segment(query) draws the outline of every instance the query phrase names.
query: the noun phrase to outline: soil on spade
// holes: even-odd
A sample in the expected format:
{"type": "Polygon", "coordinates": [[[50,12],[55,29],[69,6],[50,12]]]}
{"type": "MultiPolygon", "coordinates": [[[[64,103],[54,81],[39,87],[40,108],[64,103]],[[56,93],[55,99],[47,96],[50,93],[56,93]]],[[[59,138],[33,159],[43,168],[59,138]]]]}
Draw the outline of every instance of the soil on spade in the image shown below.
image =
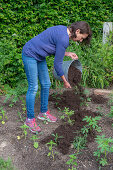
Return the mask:
{"type": "MultiPolygon", "coordinates": [[[[100,135],[104,134],[108,137],[113,137],[112,119],[106,116],[110,111],[110,107],[113,101],[111,103],[111,97],[98,95],[98,96],[93,94],[93,89],[87,89],[80,86],[77,82],[80,82],[81,78],[81,74],[79,70],[75,69],[74,71],[70,67],[69,77],[70,77],[69,82],[73,88],[71,89],[50,90],[49,104],[49,108],[52,114],[58,118],[58,121],[55,123],[51,123],[45,124],[43,121],[36,119],[37,122],[40,126],[43,132],[38,135],[39,139],[38,138],[39,146],[36,150],[33,145],[33,140],[31,139],[33,134],[27,129],[28,134],[25,139],[24,135],[22,138],[22,128],[19,127],[23,125],[26,115],[23,111],[22,102],[18,101],[13,107],[9,107],[10,102],[4,103],[5,96],[0,96],[0,104],[6,112],[7,118],[5,125],[0,124],[0,155],[6,160],[9,156],[13,163],[18,170],[59,170],[68,170],[69,166],[65,163],[69,160],[69,155],[76,153],[72,143],[76,137],[81,135],[80,131],[87,122],[81,120],[86,116],[91,116],[93,117],[98,116],[102,117],[98,124],[102,128],[102,132],[98,133],[95,131],[89,132],[88,134],[86,146],[84,149],[81,149],[77,159],[78,166],[77,167],[78,170],[98,170],[100,165],[98,161],[96,161],[96,157],[93,156],[93,152],[97,150],[97,144],[95,140],[96,135],[100,135]],[[57,134],[62,137],[57,140],[57,146],[53,147],[53,151],[57,153],[54,160],[50,157],[47,156],[49,151],[47,143],[51,140],[56,141],[52,134],[57,134]],[[74,111],[74,115],[71,116],[71,120],[73,120],[73,125],[70,125],[66,120],[61,120],[60,118],[64,111],[65,107],[70,109],[74,111]],[[19,141],[17,138],[17,136],[21,137],[19,141]],[[20,118],[19,113],[22,113],[20,118]],[[76,73],[72,78],[71,76],[76,73]],[[76,82],[74,78],[76,76],[76,82]],[[86,92],[89,91],[89,93],[86,92]]],[[[107,157],[108,161],[108,165],[101,167],[102,170],[106,170],[113,169],[113,154],[108,154],[107,157]]],[[[40,109],[39,101],[41,100],[36,98],[35,109],[35,118],[38,114],[40,109]]]]}

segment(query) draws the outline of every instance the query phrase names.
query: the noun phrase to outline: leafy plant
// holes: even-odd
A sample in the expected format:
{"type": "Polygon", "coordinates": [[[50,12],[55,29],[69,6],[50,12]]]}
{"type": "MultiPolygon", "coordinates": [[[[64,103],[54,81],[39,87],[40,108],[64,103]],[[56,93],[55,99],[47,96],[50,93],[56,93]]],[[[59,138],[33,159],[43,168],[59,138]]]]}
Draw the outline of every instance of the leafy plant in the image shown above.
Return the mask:
{"type": "Polygon", "coordinates": [[[79,146],[79,149],[84,149],[86,145],[86,137],[88,136],[85,135],[83,136],[79,135],[81,136],[77,136],[74,138],[73,145],[76,150],[79,146]]]}
{"type": "Polygon", "coordinates": [[[35,147],[37,149],[39,146],[39,142],[38,144],[37,139],[38,139],[40,138],[36,135],[32,135],[31,140],[33,140],[34,144],[33,142],[34,149],[35,147]]]}
{"type": "Polygon", "coordinates": [[[3,108],[4,107],[0,107],[0,120],[2,120],[2,124],[5,124],[5,119],[7,119],[7,118],[6,114],[5,116],[6,112],[3,108]]]}
{"type": "Polygon", "coordinates": [[[76,166],[78,165],[77,162],[77,154],[76,154],[69,155],[70,159],[65,163],[71,166],[72,167],[67,169],[69,170],[77,170],[76,166]]]}
{"type": "Polygon", "coordinates": [[[58,143],[58,139],[63,138],[63,136],[58,136],[57,132],[56,134],[52,134],[52,136],[54,136],[55,143],[57,144],[58,143]]]}
{"type": "Polygon", "coordinates": [[[70,110],[69,112],[69,108],[67,108],[65,107],[63,111],[63,114],[60,118],[65,120],[65,118],[67,122],[71,125],[73,125],[74,121],[75,120],[71,120],[71,117],[74,113],[74,111],[70,110]]]}
{"type": "Polygon", "coordinates": [[[49,152],[47,156],[50,156],[48,157],[52,156],[54,162],[55,154],[56,154],[58,153],[53,151],[53,146],[54,146],[58,145],[54,142],[53,141],[52,139],[49,143],[46,144],[49,145],[49,152]]]}
{"type": "Polygon", "coordinates": [[[89,116],[84,116],[86,117],[82,120],[85,121],[89,124],[87,126],[90,131],[94,130],[93,129],[97,131],[97,132],[101,132],[101,127],[99,127],[97,123],[99,122],[96,122],[102,118],[99,116],[94,117],[94,118],[90,116],[88,117],[89,116]]]}
{"type": "Polygon", "coordinates": [[[96,139],[97,144],[98,142],[98,147],[97,151],[94,152],[94,156],[98,157],[99,163],[103,166],[108,164],[107,159],[107,155],[108,153],[112,153],[113,151],[113,139],[111,137],[107,138],[106,139],[105,135],[101,135],[103,136],[97,136],[96,139]]]}

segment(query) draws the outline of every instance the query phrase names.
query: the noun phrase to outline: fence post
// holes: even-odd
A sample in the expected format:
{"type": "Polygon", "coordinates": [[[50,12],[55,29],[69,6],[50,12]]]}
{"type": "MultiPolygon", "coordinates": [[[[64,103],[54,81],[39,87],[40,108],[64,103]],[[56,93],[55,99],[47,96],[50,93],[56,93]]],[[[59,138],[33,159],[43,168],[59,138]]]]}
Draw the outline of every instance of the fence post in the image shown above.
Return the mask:
{"type": "Polygon", "coordinates": [[[111,30],[112,32],[113,29],[112,22],[104,22],[103,27],[103,43],[104,45],[107,41],[107,37],[109,34],[111,30]]]}

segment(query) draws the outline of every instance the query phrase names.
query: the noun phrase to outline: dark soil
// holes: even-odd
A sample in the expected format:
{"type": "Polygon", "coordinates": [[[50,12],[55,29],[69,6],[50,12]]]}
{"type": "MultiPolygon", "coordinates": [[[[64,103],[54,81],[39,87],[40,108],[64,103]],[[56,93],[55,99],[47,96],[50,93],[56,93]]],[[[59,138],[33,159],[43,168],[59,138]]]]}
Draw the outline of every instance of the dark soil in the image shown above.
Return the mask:
{"type": "MultiPolygon", "coordinates": [[[[76,111],[74,115],[70,118],[76,122],[72,125],[67,124],[63,125],[61,125],[53,131],[51,135],[48,136],[41,141],[42,144],[45,144],[51,140],[54,140],[54,136],[53,138],[52,134],[58,134],[58,136],[63,136],[63,138],[59,139],[58,140],[58,144],[57,146],[59,150],[62,154],[68,154],[69,150],[69,146],[70,147],[72,142],[73,142],[75,137],[79,134],[76,133],[81,130],[81,127],[82,129],[85,124],[86,126],[86,122],[83,122],[82,120],[87,114],[87,116],[91,116],[94,117],[98,115],[98,114],[91,111],[88,111],[85,110],[81,111],[76,111]]],[[[95,134],[94,132],[89,133],[87,138],[88,140],[88,142],[92,142],[94,140],[95,134]]]]}
{"type": "MultiPolygon", "coordinates": [[[[55,131],[53,131],[54,134],[58,133],[58,136],[63,136],[63,138],[58,140],[58,148],[63,154],[67,154],[69,150],[69,148],[72,142],[76,136],[78,130],[79,132],[83,126],[87,123],[81,120],[87,115],[88,116],[94,117],[99,115],[99,113],[95,112],[93,112],[90,110],[83,109],[83,105],[81,105],[81,103],[86,104],[84,103],[88,100],[87,99],[86,95],[83,94],[84,90],[79,85],[76,92],[76,90],[75,89],[71,91],[64,91],[63,94],[57,94],[56,96],[50,95],[50,96],[49,100],[53,102],[55,107],[58,108],[59,108],[63,111],[65,107],[68,107],[69,109],[74,111],[74,115],[71,116],[71,119],[74,120],[74,124],[72,125],[67,124],[59,126],[55,131]],[[78,91],[77,95],[76,93],[78,91]]],[[[46,137],[46,138],[41,141],[43,144],[49,142],[49,141],[54,139],[52,135],[50,135],[46,137]]],[[[88,137],[88,141],[91,142],[93,141],[95,136],[94,132],[90,133],[89,133],[88,137]]],[[[92,95],[92,99],[93,97],[95,95],[92,95]]],[[[100,103],[103,104],[103,101],[100,103]]],[[[96,103],[96,100],[95,101],[96,103]]],[[[98,100],[97,101],[98,103],[98,100]]]]}
{"type": "Polygon", "coordinates": [[[90,97],[92,102],[98,104],[103,104],[109,101],[108,100],[108,99],[103,97],[102,95],[96,95],[92,94],[94,95],[88,96],[90,97]]]}

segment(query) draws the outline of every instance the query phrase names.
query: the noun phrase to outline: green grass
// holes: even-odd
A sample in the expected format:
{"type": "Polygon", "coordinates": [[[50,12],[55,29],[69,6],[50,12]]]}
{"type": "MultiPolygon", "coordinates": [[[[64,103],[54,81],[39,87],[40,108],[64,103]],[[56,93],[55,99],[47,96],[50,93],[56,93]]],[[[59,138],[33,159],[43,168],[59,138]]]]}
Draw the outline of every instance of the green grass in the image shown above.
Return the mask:
{"type": "Polygon", "coordinates": [[[1,156],[0,159],[0,170],[14,170],[14,165],[13,167],[12,162],[10,158],[7,159],[9,160],[4,160],[1,156]]]}

